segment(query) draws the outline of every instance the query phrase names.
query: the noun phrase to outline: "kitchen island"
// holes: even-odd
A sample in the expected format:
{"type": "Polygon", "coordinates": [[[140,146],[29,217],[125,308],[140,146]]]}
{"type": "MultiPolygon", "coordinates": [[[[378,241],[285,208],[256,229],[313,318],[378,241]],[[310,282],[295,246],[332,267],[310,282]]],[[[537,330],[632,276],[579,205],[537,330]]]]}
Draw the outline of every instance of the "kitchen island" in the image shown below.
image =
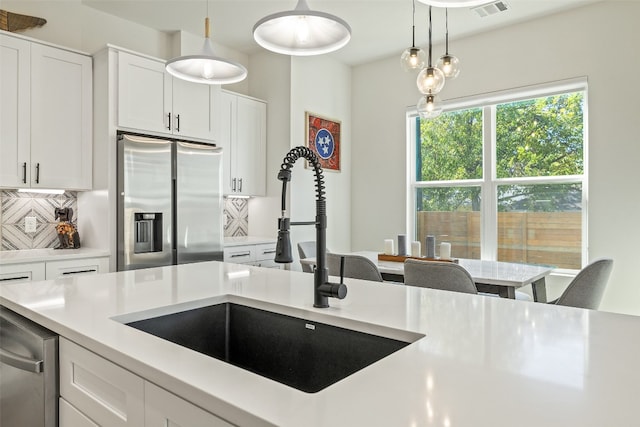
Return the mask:
{"type": "Polygon", "coordinates": [[[640,378],[640,321],[638,317],[426,289],[346,279],[350,291],[344,300],[330,299],[330,309],[313,309],[313,278],[310,274],[216,262],[203,263],[0,286],[0,304],[36,321],[73,342],[234,425],[316,426],[444,426],[449,427],[476,426],[640,426],[636,393],[640,378]],[[396,330],[398,335],[425,335],[406,347],[316,393],[306,393],[249,372],[127,326],[121,320],[143,311],[148,317],[236,299],[285,313],[294,311],[312,321],[322,321],[348,328],[355,323],[373,333],[396,330]]]}

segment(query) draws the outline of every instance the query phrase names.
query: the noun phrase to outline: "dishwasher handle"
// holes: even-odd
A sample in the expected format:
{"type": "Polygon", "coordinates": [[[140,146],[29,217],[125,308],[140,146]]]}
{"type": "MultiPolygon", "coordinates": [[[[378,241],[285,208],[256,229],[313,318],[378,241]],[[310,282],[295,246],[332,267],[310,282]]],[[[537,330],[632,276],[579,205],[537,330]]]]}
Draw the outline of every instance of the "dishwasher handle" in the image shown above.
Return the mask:
{"type": "Polygon", "coordinates": [[[21,370],[35,373],[39,373],[43,372],[43,360],[36,360],[21,356],[12,352],[5,350],[0,348],[0,363],[3,363],[21,370]]]}

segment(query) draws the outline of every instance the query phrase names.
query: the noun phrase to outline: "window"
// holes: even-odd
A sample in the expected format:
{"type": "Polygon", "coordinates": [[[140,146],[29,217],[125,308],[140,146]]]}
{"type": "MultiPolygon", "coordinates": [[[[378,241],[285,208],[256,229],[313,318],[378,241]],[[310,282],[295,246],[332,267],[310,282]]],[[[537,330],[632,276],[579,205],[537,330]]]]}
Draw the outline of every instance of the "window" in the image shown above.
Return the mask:
{"type": "Polygon", "coordinates": [[[561,269],[579,269],[586,258],[586,180],[585,163],[586,141],[586,82],[575,80],[561,84],[496,94],[490,97],[469,99],[447,105],[444,113],[436,119],[420,120],[415,111],[408,114],[410,154],[409,201],[409,223],[416,240],[424,241],[426,235],[436,235],[436,241],[450,241],[454,257],[554,265],[561,269]]]}

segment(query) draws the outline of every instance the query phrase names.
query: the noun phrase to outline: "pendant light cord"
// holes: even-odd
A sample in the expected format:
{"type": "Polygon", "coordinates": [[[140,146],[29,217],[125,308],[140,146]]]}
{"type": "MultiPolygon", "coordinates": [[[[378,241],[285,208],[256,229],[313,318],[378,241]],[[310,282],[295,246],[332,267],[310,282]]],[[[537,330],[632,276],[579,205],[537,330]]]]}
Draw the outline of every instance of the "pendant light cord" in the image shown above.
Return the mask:
{"type": "Polygon", "coordinates": [[[415,48],[415,0],[413,0],[412,7],[412,47],[415,48]]]}
{"type": "Polygon", "coordinates": [[[428,67],[432,69],[432,12],[432,6],[429,6],[429,23],[428,30],[429,42],[428,63],[428,67]]]}
{"type": "Polygon", "coordinates": [[[445,55],[449,55],[448,49],[449,41],[448,36],[449,38],[448,27],[448,8],[445,8],[445,23],[446,27],[445,42],[445,55]]]}

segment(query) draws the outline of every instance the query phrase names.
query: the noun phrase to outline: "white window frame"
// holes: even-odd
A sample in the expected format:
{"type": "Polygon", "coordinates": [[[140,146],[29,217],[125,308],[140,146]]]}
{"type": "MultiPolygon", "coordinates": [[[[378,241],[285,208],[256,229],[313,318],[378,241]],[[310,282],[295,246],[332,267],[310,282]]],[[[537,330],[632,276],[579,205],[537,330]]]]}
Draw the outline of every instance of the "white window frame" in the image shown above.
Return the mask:
{"type": "MultiPolygon", "coordinates": [[[[582,183],[582,267],[588,263],[588,168],[589,164],[588,147],[588,90],[586,77],[576,78],[455,99],[443,102],[444,112],[456,110],[483,107],[483,177],[479,179],[472,179],[461,181],[416,181],[416,119],[418,115],[415,105],[406,111],[407,171],[406,175],[407,183],[407,209],[406,213],[407,235],[415,237],[416,223],[416,192],[418,188],[430,187],[469,186],[480,186],[482,191],[481,210],[481,259],[486,260],[496,260],[498,251],[497,196],[498,185],[582,183]],[[508,178],[497,178],[495,169],[496,159],[496,143],[494,130],[496,126],[496,106],[500,104],[573,92],[584,91],[583,175],[563,176],[508,178]]],[[[555,269],[557,273],[574,274],[577,270],[572,269],[555,269]]]]}

